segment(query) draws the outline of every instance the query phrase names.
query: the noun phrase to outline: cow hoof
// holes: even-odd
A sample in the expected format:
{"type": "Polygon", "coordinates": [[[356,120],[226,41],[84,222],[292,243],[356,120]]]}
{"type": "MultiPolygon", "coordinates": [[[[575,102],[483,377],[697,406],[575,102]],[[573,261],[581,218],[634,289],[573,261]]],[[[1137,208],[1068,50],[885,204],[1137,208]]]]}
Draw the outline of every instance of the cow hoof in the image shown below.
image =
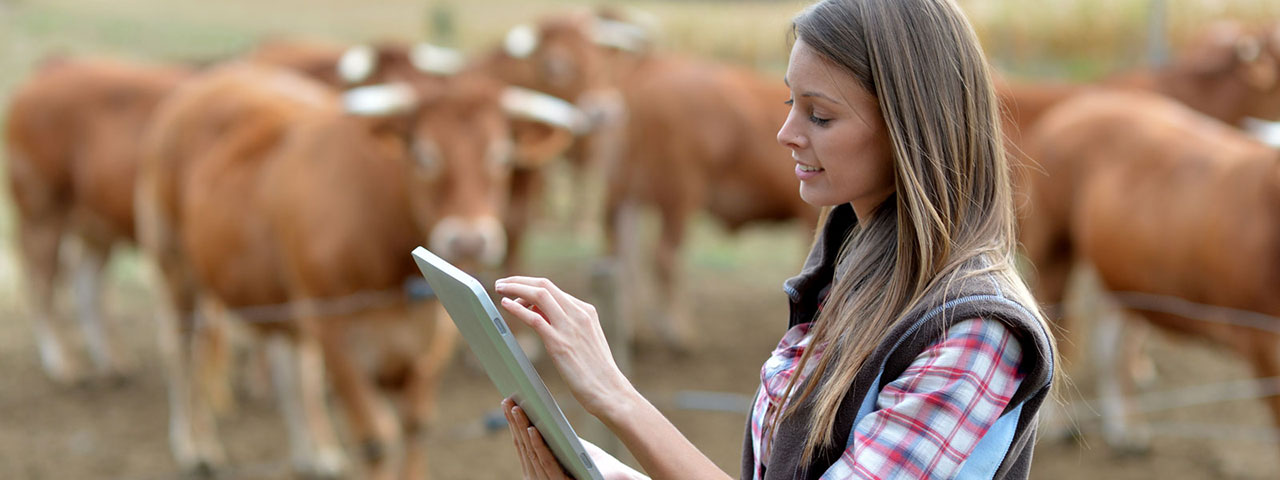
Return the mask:
{"type": "Polygon", "coordinates": [[[388,453],[388,449],[384,442],[377,440],[366,440],[361,443],[361,452],[365,461],[370,464],[377,464],[385,460],[388,453]]]}
{"type": "Polygon", "coordinates": [[[79,389],[89,386],[90,382],[90,378],[82,369],[66,364],[59,365],[46,365],[45,370],[48,377],[55,385],[66,388],[79,389]]]}
{"type": "Polygon", "coordinates": [[[207,480],[216,478],[217,474],[217,469],[211,462],[204,460],[200,460],[184,468],[184,473],[183,477],[192,480],[207,480]]]}
{"type": "Polygon", "coordinates": [[[346,461],[341,451],[335,450],[324,450],[319,452],[312,458],[306,460],[295,468],[300,478],[315,480],[334,480],[344,478],[346,470],[346,461]]]}
{"type": "Polygon", "coordinates": [[[133,376],[126,372],[121,370],[117,370],[113,369],[102,374],[97,378],[96,383],[107,388],[118,389],[129,386],[132,382],[133,376]]]}

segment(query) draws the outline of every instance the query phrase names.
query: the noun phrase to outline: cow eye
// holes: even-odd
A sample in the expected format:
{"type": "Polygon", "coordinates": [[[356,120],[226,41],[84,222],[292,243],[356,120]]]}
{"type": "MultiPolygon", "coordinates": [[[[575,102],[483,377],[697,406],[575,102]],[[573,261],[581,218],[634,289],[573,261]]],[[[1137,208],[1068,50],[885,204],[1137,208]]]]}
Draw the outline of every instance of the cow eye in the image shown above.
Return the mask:
{"type": "Polygon", "coordinates": [[[427,140],[418,140],[413,143],[412,154],[414,162],[419,171],[431,178],[433,178],[438,175],[441,168],[442,161],[439,149],[434,142],[427,140]]]}

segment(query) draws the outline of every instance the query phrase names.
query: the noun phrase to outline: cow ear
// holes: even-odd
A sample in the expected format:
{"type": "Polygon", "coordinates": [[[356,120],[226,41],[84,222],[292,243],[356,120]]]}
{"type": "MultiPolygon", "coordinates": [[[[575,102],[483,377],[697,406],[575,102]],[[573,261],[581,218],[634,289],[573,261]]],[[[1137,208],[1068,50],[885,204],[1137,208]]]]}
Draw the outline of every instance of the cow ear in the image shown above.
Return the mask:
{"type": "Polygon", "coordinates": [[[565,129],[537,121],[517,119],[513,119],[510,124],[514,143],[513,164],[516,168],[525,169],[536,169],[541,168],[560,155],[572,144],[574,137],[572,133],[565,129]]]}
{"type": "Polygon", "coordinates": [[[517,167],[532,168],[542,165],[562,152],[571,144],[575,135],[585,133],[589,128],[589,122],[585,115],[574,105],[564,100],[538,92],[516,87],[508,87],[502,93],[501,102],[504,109],[512,120],[512,129],[515,140],[515,162],[517,167]]]}

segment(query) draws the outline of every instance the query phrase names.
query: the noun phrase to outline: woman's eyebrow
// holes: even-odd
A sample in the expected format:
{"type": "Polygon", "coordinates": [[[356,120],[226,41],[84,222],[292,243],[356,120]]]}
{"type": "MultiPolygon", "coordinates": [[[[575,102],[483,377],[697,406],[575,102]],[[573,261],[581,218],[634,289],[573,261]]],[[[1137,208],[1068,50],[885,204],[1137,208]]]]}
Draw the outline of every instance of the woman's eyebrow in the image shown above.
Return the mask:
{"type": "MultiPolygon", "coordinates": [[[[807,91],[802,93],[798,96],[803,97],[813,97],[822,98],[828,101],[836,103],[840,103],[830,96],[820,92],[814,91],[807,91]]],[[[785,75],[783,79],[785,85],[789,88],[791,87],[787,77],[785,75]]]]}

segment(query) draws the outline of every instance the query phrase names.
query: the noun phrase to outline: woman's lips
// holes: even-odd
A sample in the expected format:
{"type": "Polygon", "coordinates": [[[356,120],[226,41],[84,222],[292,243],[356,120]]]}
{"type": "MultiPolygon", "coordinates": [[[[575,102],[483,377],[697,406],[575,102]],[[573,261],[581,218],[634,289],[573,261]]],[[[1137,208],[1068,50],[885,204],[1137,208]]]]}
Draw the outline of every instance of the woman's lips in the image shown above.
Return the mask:
{"type": "Polygon", "coordinates": [[[809,166],[801,163],[797,163],[795,169],[795,175],[802,181],[814,178],[825,171],[825,170],[819,167],[809,166]]]}

